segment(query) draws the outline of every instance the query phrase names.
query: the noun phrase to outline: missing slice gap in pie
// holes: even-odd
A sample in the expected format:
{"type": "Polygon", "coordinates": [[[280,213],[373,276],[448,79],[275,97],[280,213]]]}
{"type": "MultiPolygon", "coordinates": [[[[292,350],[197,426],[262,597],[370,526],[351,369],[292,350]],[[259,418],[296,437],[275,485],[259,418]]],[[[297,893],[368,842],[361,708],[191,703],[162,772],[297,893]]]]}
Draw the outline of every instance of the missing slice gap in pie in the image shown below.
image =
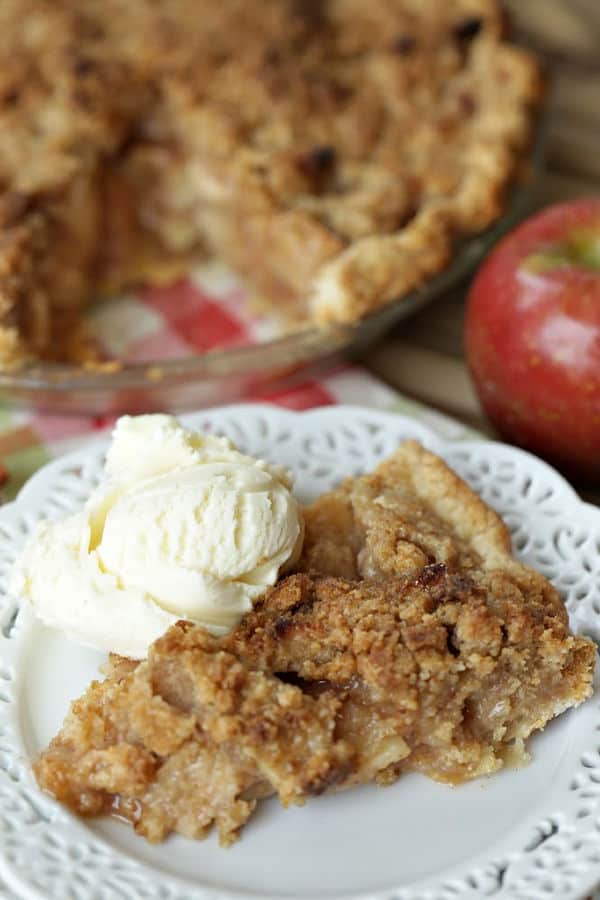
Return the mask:
{"type": "Polygon", "coordinates": [[[406,442],[371,474],[350,479],[306,509],[306,546],[297,570],[268,591],[232,633],[218,640],[190,623],[177,623],[150,648],[148,659],[139,663],[112,656],[104,680],[95,682],[72,707],[61,731],[33,766],[40,786],[83,816],[111,812],[130,820],[138,833],[155,842],[174,832],[201,839],[216,825],[222,845],[233,843],[261,797],[276,793],[284,805],[304,803],[310,796],[366,782],[393,783],[403,772],[416,771],[444,783],[457,784],[527,760],[526,738],[556,716],[591,695],[595,652],[591,640],[571,634],[563,601],[546,578],[511,557],[509,533],[499,517],[442,462],[415,442],[406,442]]]}
{"type": "Polygon", "coordinates": [[[527,52],[505,41],[497,0],[423,0],[419,4],[405,0],[326,0],[319,4],[282,0],[170,0],[166,2],[3,0],[0,10],[0,368],[42,359],[92,362],[95,350],[82,329],[82,312],[92,299],[140,284],[165,281],[189,269],[197,259],[216,256],[243,276],[254,290],[291,322],[349,323],[421,286],[450,261],[457,238],[482,230],[503,212],[505,191],[526,152],[542,87],[536,62],[527,52]]]}

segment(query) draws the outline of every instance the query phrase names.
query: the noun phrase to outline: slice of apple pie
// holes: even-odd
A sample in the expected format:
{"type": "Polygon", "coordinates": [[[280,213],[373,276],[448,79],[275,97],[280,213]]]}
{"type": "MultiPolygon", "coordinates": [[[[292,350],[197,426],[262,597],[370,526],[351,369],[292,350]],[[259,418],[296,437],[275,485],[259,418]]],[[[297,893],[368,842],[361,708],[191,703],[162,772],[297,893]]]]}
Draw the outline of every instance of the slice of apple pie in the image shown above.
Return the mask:
{"type": "Polygon", "coordinates": [[[276,792],[284,805],[302,802],[313,794],[373,780],[387,785],[406,770],[417,770],[441,782],[458,783],[528,758],[524,742],[532,732],[590,695],[595,657],[593,642],[570,633],[564,603],[547,580],[511,557],[509,534],[500,519],[439,459],[413,442],[407,442],[372,474],[348,480],[306,510],[307,538],[299,570],[268,591],[234,631],[217,639],[190,623],[178,623],[150,648],[148,659],[140,664],[112,657],[105,681],[95,682],[73,706],[61,731],[34,765],[39,784],[82,815],[111,811],[129,819],[139,833],[156,842],[173,831],[202,838],[214,823],[224,845],[232,842],[262,796],[276,792]]]}

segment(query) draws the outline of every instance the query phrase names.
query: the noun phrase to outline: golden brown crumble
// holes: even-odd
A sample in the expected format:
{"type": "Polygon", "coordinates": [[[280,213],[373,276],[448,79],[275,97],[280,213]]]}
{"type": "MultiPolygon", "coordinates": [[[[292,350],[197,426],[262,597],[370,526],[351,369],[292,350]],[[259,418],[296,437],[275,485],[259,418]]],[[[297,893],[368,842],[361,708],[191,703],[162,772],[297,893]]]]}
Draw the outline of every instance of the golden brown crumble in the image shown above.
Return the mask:
{"type": "Polygon", "coordinates": [[[524,741],[535,730],[590,695],[595,655],[592,641],[570,634],[564,603],[547,580],[511,557],[509,535],[501,520],[442,461],[414,442],[407,442],[372,474],[348,480],[306,509],[307,537],[299,569],[267,592],[234,631],[218,640],[192,624],[179,622],[150,648],[148,659],[139,663],[112,657],[104,682],[96,682],[74,703],[62,729],[33,767],[40,785],[82,815],[116,811],[152,842],[164,839],[171,831],[202,838],[214,823],[224,846],[232,842],[262,796],[277,792],[283,804],[301,803],[314,794],[363,782],[392,783],[404,770],[416,770],[442,782],[457,783],[498,770],[504,763],[527,758],[524,741]]]}
{"type": "Polygon", "coordinates": [[[200,255],[215,253],[291,316],[323,322],[350,322],[417,287],[448,262],[455,236],[482,229],[502,212],[504,191],[528,141],[532,108],[541,94],[537,67],[528,54],[504,41],[497,0],[369,0],[325,0],[320,4],[283,0],[162,0],[2,0],[0,12],[0,362],[5,367],[33,358],[72,358],[93,352],[77,334],[82,307],[94,296],[145,280],[163,279],[181,271],[200,255]]]}

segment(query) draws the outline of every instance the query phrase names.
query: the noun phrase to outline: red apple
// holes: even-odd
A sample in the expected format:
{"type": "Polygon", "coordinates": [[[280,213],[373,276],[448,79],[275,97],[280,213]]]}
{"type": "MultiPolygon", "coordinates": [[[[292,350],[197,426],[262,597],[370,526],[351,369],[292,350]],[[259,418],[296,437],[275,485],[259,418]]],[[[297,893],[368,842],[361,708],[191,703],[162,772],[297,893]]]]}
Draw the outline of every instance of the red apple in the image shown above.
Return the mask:
{"type": "Polygon", "coordinates": [[[495,247],[478,272],[470,290],[466,326],[466,351],[471,372],[484,409],[504,437],[545,457],[572,474],[600,482],[600,198],[575,201],[553,206],[535,215],[516,228],[495,247]]]}

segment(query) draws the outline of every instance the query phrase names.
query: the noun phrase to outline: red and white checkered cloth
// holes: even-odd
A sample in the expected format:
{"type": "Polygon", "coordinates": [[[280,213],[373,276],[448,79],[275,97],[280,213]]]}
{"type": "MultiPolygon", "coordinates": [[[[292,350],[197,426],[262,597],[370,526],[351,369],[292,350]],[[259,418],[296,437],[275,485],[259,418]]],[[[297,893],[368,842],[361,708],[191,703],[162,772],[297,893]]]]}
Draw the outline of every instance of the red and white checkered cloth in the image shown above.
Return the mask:
{"type": "Polygon", "coordinates": [[[102,303],[91,316],[92,329],[106,355],[132,363],[158,362],[218,348],[233,348],[266,341],[276,336],[278,331],[277,323],[271,319],[254,315],[250,307],[248,293],[235,275],[218,263],[209,263],[186,277],[166,286],[152,287],[102,303]]]}
{"type": "MultiPolygon", "coordinates": [[[[149,288],[104,302],[90,312],[90,325],[103,354],[128,362],[147,363],[158,362],[218,348],[232,348],[265,341],[277,336],[277,324],[270,319],[253,315],[247,293],[238,279],[221,265],[211,263],[193,272],[190,276],[167,286],[149,288]]],[[[2,494],[6,500],[12,498],[29,475],[51,458],[82,446],[90,436],[112,426],[114,419],[109,417],[43,415],[31,412],[16,412],[0,408],[0,461],[6,468],[9,477],[2,494]]],[[[399,411],[416,416],[438,429],[460,433],[461,427],[400,396],[358,366],[338,365],[318,378],[309,378],[292,388],[261,395],[260,400],[299,410],[336,403],[349,403],[399,411]]]]}

